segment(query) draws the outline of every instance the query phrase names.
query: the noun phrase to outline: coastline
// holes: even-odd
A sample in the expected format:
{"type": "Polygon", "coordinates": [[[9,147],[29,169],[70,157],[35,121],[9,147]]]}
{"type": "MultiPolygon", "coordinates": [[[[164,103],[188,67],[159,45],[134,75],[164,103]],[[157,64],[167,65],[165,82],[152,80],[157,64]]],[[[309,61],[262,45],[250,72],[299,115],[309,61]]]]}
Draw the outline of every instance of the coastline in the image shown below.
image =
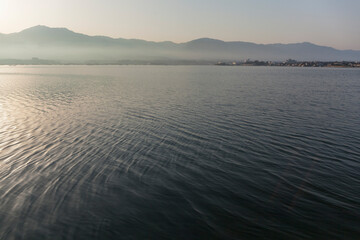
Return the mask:
{"type": "Polygon", "coordinates": [[[99,61],[95,60],[83,61],[64,61],[33,58],[31,59],[0,59],[0,66],[45,65],[87,65],[91,66],[96,65],[112,65],[116,66],[127,65],[132,65],[147,66],[151,65],[158,66],[224,66],[256,66],[279,67],[305,67],[328,68],[360,68],[360,61],[298,61],[290,59],[285,61],[261,61],[255,60],[237,61],[225,60],[221,61],[203,60],[152,60],[148,61],[144,60],[129,60],[107,61],[99,61]]]}

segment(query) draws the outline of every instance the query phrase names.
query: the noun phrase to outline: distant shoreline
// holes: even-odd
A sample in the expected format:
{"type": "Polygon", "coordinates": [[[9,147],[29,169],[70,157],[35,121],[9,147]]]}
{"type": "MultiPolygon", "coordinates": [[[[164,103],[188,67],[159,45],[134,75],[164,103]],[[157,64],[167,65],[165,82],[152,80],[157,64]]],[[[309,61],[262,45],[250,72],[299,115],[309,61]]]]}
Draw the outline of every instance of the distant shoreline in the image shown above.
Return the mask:
{"type": "Polygon", "coordinates": [[[298,61],[290,59],[286,61],[259,61],[257,60],[253,61],[249,60],[243,61],[218,61],[184,60],[155,60],[151,61],[137,60],[133,60],[107,61],[99,61],[77,62],[64,62],[53,60],[48,60],[36,58],[31,59],[22,60],[18,59],[0,59],[0,66],[15,66],[40,65],[49,66],[53,65],[64,66],[68,65],[89,66],[95,66],[99,65],[108,66],[121,66],[125,65],[142,66],[257,66],[280,67],[305,67],[338,68],[360,68],[360,62],[356,61],[298,61]]]}
{"type": "Polygon", "coordinates": [[[289,67],[317,67],[338,68],[360,68],[360,62],[350,61],[298,61],[290,59],[284,62],[261,61],[256,61],[258,60],[252,61],[248,60],[243,62],[219,62],[215,65],[224,66],[268,66],[289,67]]]}
{"type": "Polygon", "coordinates": [[[208,64],[0,64],[0,66],[16,67],[17,66],[170,66],[212,66],[239,67],[277,67],[298,68],[347,68],[349,69],[360,68],[360,66],[351,66],[353,67],[345,66],[308,66],[304,67],[298,66],[291,66],[283,65],[285,66],[275,65],[268,66],[248,65],[228,65],[208,64]]]}

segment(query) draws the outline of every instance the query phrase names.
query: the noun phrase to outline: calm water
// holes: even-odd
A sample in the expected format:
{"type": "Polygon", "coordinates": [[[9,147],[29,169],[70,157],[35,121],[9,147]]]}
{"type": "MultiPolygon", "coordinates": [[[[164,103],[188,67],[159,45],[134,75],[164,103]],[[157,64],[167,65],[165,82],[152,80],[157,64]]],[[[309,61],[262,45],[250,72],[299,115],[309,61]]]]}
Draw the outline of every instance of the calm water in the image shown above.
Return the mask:
{"type": "Polygon", "coordinates": [[[0,239],[250,239],[360,239],[360,69],[319,69],[203,66],[199,67],[166,66],[70,66],[4,67],[0,68],[0,239]]]}

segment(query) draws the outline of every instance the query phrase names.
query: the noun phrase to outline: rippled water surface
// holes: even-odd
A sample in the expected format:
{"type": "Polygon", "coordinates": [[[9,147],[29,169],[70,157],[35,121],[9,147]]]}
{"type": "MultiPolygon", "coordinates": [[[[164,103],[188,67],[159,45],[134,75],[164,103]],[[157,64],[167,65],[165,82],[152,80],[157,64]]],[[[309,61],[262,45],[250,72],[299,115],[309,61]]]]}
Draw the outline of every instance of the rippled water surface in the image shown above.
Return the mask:
{"type": "Polygon", "coordinates": [[[360,239],[360,69],[316,69],[251,67],[183,66],[21,66],[12,67],[2,66],[0,70],[0,239],[360,239]]]}

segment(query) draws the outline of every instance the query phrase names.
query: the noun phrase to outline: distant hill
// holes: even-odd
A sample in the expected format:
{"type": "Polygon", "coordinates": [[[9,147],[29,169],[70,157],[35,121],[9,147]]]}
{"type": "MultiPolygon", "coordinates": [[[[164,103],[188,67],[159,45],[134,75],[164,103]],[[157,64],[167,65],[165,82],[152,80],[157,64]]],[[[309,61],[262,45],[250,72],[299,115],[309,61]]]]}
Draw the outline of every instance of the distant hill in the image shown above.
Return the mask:
{"type": "Polygon", "coordinates": [[[5,34],[0,34],[0,59],[28,59],[35,58],[48,59],[65,62],[90,62],[94,63],[98,62],[131,61],[141,61],[145,63],[149,61],[167,62],[186,61],[192,62],[203,61],[244,60],[249,58],[259,60],[283,61],[290,58],[298,60],[335,61],[360,61],[360,51],[348,50],[339,50],[329,47],[315,45],[309,42],[289,44],[258,44],[247,42],[226,42],[219,40],[203,38],[184,43],[162,42],[155,42],[133,39],[112,38],[103,36],[90,36],[74,32],[64,28],[51,28],[44,26],[36,26],[17,33],[5,34]]]}

